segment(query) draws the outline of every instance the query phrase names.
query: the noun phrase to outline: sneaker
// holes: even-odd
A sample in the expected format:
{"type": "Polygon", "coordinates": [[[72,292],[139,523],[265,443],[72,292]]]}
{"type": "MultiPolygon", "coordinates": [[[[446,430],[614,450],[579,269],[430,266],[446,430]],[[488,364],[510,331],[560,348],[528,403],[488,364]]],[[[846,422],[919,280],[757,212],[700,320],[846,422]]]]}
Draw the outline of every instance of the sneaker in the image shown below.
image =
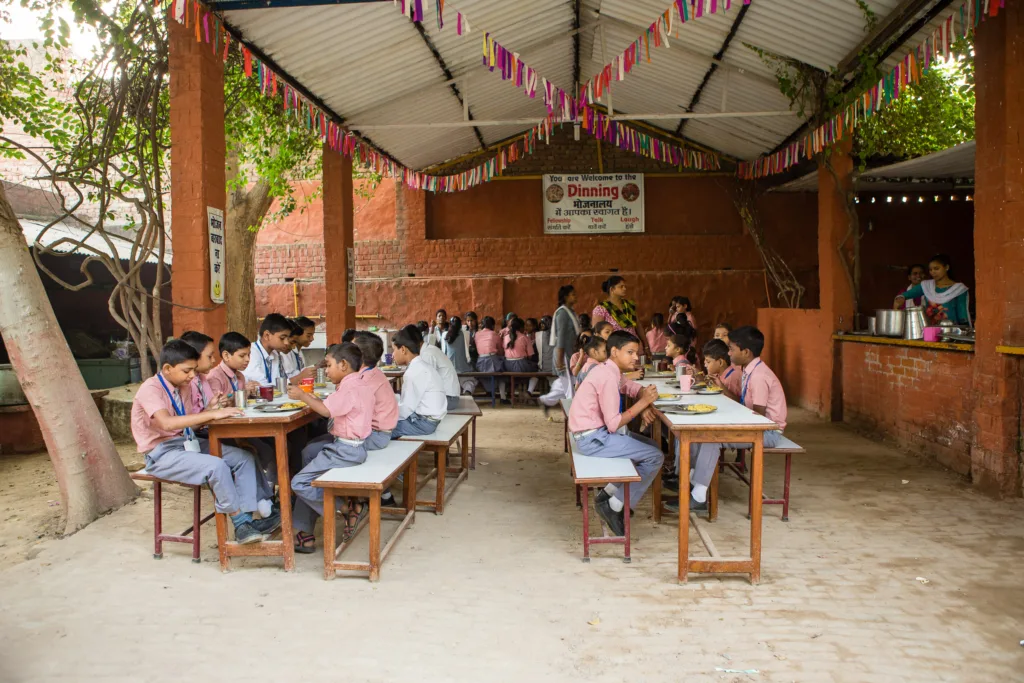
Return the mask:
{"type": "Polygon", "coordinates": [[[265,540],[264,534],[256,529],[252,522],[243,522],[235,527],[235,539],[238,544],[242,545],[261,542],[265,540]]]}
{"type": "Polygon", "coordinates": [[[624,525],[623,513],[613,511],[610,506],[609,501],[605,500],[595,505],[596,511],[601,518],[608,526],[615,536],[624,536],[625,532],[624,525]]]}
{"type": "Polygon", "coordinates": [[[677,478],[662,478],[662,490],[677,493],[679,488],[679,483],[677,478]]]}
{"type": "Polygon", "coordinates": [[[550,412],[551,408],[545,404],[541,404],[541,405],[545,418],[550,418],[550,412]]]}
{"type": "Polygon", "coordinates": [[[696,512],[704,512],[708,511],[708,506],[707,502],[698,502],[691,496],[689,499],[689,510],[696,512]]]}
{"type": "Polygon", "coordinates": [[[499,403],[502,405],[511,405],[511,400],[507,399],[499,399],[499,403]]]}
{"type": "Polygon", "coordinates": [[[382,496],[381,499],[381,507],[385,507],[392,508],[398,507],[397,501],[393,495],[386,496],[388,497],[382,496]]]}
{"type": "Polygon", "coordinates": [[[269,536],[281,526],[281,516],[279,511],[272,511],[267,517],[257,520],[255,520],[251,523],[252,527],[262,534],[269,536]]]}
{"type": "Polygon", "coordinates": [[[610,499],[610,496],[604,488],[601,488],[597,493],[595,497],[595,503],[599,504],[606,502],[610,499]]]}

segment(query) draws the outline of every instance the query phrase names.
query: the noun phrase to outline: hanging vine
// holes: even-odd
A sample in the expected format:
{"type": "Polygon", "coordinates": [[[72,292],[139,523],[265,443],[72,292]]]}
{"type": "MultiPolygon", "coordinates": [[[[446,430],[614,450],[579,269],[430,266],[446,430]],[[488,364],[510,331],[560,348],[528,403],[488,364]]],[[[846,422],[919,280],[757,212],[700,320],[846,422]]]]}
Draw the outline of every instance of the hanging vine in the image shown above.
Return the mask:
{"type": "MultiPolygon", "coordinates": [[[[766,277],[774,285],[779,300],[788,308],[799,308],[806,289],[798,281],[792,270],[781,256],[766,243],[757,208],[758,193],[755,181],[738,181],[734,186],[733,203],[758,251],[764,265],[766,277]]],[[[771,306],[770,291],[769,293],[769,306],[771,306]]]]}

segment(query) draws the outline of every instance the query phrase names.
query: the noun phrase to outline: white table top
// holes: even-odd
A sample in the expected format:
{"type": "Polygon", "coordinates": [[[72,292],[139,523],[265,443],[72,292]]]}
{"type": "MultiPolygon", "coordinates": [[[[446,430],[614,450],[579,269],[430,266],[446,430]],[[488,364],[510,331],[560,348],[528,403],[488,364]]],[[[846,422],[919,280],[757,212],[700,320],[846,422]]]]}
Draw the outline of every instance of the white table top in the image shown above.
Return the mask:
{"type": "Polygon", "coordinates": [[[365,462],[358,466],[343,468],[334,468],[326,472],[314,481],[323,482],[366,484],[379,484],[392,476],[411,457],[423,447],[422,443],[410,442],[393,441],[383,450],[369,451],[365,462]]]}
{"type": "Polygon", "coordinates": [[[424,442],[450,442],[472,419],[472,415],[457,415],[449,413],[438,425],[434,433],[427,435],[413,435],[401,437],[401,441],[424,442]]]}
{"type": "Polygon", "coordinates": [[[481,409],[472,396],[460,396],[458,408],[448,410],[448,415],[460,415],[481,416],[483,413],[481,409]]]}
{"type": "MultiPolygon", "coordinates": [[[[675,401],[675,405],[698,404],[714,405],[718,408],[715,412],[701,415],[685,415],[664,413],[666,418],[673,426],[713,426],[763,427],[767,430],[777,429],[777,425],[766,417],[722,395],[705,395],[693,393],[687,394],[675,401]]],[[[670,387],[665,380],[656,380],[651,382],[642,382],[643,385],[654,384],[661,393],[679,393],[679,389],[670,387]]]]}

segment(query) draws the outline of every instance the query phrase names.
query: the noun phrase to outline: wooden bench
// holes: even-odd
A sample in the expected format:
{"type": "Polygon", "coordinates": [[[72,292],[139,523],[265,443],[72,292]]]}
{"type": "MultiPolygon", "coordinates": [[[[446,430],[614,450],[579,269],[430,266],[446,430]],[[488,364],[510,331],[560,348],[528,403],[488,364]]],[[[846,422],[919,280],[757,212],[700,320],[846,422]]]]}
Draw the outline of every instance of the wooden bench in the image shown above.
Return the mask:
{"type": "MultiPolygon", "coordinates": [[[[777,445],[772,448],[764,447],[764,454],[785,454],[784,490],[782,499],[770,498],[766,495],[762,495],[762,505],[782,505],[782,521],[789,522],[790,485],[791,479],[791,458],[793,454],[806,453],[805,449],[790,439],[783,435],[777,445]]],[[[730,463],[720,460],[719,467],[715,473],[713,482],[709,490],[709,520],[717,519],[718,505],[718,472],[723,469],[729,469],[742,481],[749,487],[751,482],[747,476],[747,470],[745,458],[746,449],[738,449],[738,461],[730,463]]],[[[748,519],[752,501],[748,498],[748,519]]]]}
{"type": "Polygon", "coordinates": [[[532,372],[504,372],[498,377],[510,377],[510,385],[509,394],[513,409],[516,405],[516,379],[524,379],[528,380],[533,378],[537,378],[549,380],[553,379],[557,376],[548,371],[536,371],[532,372]]]}
{"type": "Polygon", "coordinates": [[[435,514],[443,515],[445,503],[450,500],[458,486],[468,477],[469,467],[469,427],[475,418],[469,415],[460,415],[448,414],[438,425],[434,433],[429,435],[401,437],[400,441],[420,442],[425,446],[424,450],[431,451],[435,454],[435,465],[433,470],[428,474],[419,488],[425,487],[430,480],[436,478],[436,491],[434,500],[417,500],[416,504],[434,509],[435,514]],[[461,437],[461,467],[448,471],[447,458],[450,449],[461,437]],[[447,474],[457,475],[453,483],[448,489],[447,474]]]}
{"type": "Polygon", "coordinates": [[[200,562],[200,550],[201,546],[200,535],[201,526],[214,517],[216,512],[212,512],[205,517],[201,517],[201,503],[202,487],[197,485],[191,485],[158,478],[148,473],[143,469],[130,474],[132,480],[151,482],[153,486],[154,496],[154,559],[163,559],[162,542],[188,543],[192,545],[192,560],[195,564],[200,562]],[[162,530],[162,486],[166,483],[193,489],[193,525],[177,535],[164,534],[162,530]]]}
{"type": "Polygon", "coordinates": [[[324,580],[333,580],[338,570],[367,571],[369,581],[379,581],[380,567],[404,530],[413,523],[415,514],[415,491],[417,456],[423,448],[423,443],[393,441],[385,449],[369,452],[365,463],[352,467],[331,469],[312,482],[314,486],[324,489],[324,580]],[[370,511],[353,532],[349,539],[336,546],[336,518],[326,515],[327,511],[335,511],[335,496],[369,498],[370,511]],[[338,557],[350,545],[357,534],[367,525],[369,529],[369,562],[339,562],[338,557]],[[381,495],[401,473],[404,473],[403,508],[381,508],[381,495]],[[401,517],[400,523],[381,551],[381,513],[401,517]]]}
{"type": "Polygon", "coordinates": [[[459,400],[459,407],[448,411],[448,415],[468,415],[472,417],[472,421],[471,452],[470,469],[476,469],[476,435],[477,431],[476,418],[483,414],[481,409],[472,396],[461,396],[459,400]]]}
{"type": "Polygon", "coordinates": [[[630,483],[640,482],[641,478],[637,473],[633,462],[624,458],[605,458],[583,455],[576,448],[575,439],[570,436],[572,474],[576,491],[577,505],[582,508],[583,528],[583,562],[590,562],[590,544],[624,544],[624,562],[630,563],[630,524],[629,487],[630,483]],[[602,536],[592,537],[590,533],[589,516],[590,501],[589,494],[591,487],[600,489],[609,483],[619,483],[623,484],[624,512],[624,536],[608,536],[602,519],[602,536]],[[581,502],[581,489],[583,493],[581,502]]]}

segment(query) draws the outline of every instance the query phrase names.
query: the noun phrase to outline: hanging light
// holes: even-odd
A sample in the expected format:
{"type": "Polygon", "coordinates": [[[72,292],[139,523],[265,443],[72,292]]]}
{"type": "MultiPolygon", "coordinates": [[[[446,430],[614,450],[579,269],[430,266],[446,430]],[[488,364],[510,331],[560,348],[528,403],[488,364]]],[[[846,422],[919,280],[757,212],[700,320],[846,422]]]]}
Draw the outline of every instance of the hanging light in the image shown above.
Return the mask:
{"type": "Polygon", "coordinates": [[[876,198],[872,196],[871,198],[871,202],[872,204],[876,203],[876,198]]]}
{"type": "Polygon", "coordinates": [[[892,203],[892,196],[887,196],[886,200],[888,204],[889,203],[892,203]]]}
{"type": "Polygon", "coordinates": [[[908,198],[907,196],[903,196],[902,199],[902,203],[906,203],[908,202],[908,198]]]}
{"type": "Polygon", "coordinates": [[[922,203],[924,202],[924,198],[923,196],[919,196],[918,199],[918,203],[922,203]]]}
{"type": "Polygon", "coordinates": [[[941,197],[939,195],[935,195],[934,197],[934,201],[937,203],[941,201],[941,197]]]}
{"type": "Polygon", "coordinates": [[[966,197],[966,201],[971,202],[973,202],[973,195],[967,195],[966,197]]]}

